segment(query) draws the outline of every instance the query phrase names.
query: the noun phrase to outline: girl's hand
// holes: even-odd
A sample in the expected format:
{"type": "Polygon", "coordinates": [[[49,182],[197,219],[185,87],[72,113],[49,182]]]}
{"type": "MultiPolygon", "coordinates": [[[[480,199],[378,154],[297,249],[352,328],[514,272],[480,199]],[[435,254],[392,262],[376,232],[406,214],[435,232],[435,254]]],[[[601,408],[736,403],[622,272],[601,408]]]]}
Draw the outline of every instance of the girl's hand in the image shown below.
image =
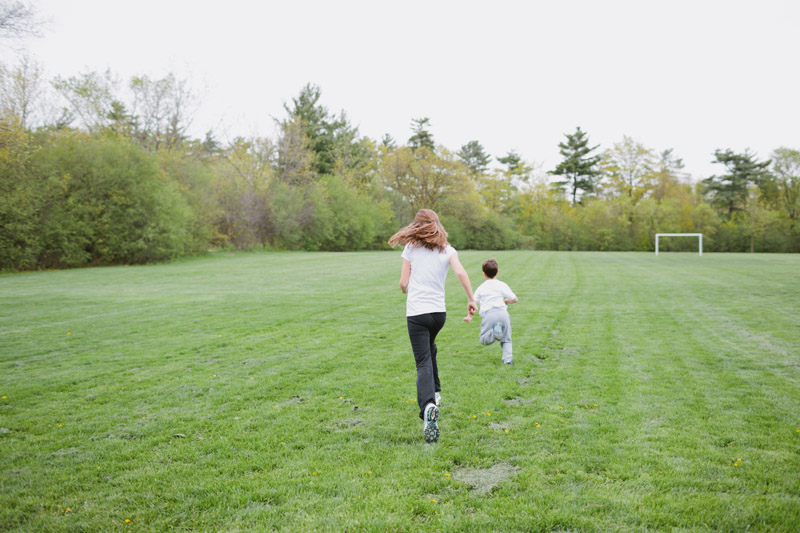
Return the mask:
{"type": "Polygon", "coordinates": [[[462,319],[466,322],[471,322],[472,320],[472,315],[468,315],[462,319]]]}

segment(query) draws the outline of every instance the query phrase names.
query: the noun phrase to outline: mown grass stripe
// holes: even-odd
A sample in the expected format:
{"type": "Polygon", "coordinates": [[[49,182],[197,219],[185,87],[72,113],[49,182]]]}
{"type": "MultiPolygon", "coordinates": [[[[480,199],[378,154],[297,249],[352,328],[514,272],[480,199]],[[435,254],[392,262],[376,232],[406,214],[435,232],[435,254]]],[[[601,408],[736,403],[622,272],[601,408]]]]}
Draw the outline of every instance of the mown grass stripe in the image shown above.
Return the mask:
{"type": "Polygon", "coordinates": [[[477,322],[462,323],[466,301],[455,277],[448,277],[448,322],[440,337],[440,368],[444,384],[440,443],[425,445],[415,403],[414,368],[404,322],[404,298],[398,288],[399,252],[335,254],[271,253],[222,254],[162,265],[0,275],[0,424],[0,527],[22,531],[121,530],[127,517],[137,530],[193,529],[204,530],[470,530],[502,528],[506,530],[793,530],[800,517],[798,470],[800,379],[800,263],[795,256],[593,253],[461,251],[460,256],[476,287],[482,280],[480,262],[493,255],[521,303],[511,306],[516,365],[502,367],[499,346],[479,346],[477,322]],[[486,472],[499,465],[513,467],[514,473],[485,494],[455,479],[455,471],[486,472]]]}

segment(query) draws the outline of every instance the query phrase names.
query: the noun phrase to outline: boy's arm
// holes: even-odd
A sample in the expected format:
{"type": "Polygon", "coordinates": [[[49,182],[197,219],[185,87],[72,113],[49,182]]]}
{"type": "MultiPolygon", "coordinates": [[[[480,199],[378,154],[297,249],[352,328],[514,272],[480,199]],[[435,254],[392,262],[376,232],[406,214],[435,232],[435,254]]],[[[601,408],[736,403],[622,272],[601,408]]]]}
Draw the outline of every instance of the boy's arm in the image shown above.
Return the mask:
{"type": "Polygon", "coordinates": [[[511,290],[506,283],[505,288],[506,290],[507,288],[507,294],[505,294],[504,303],[507,305],[511,304],[519,302],[518,301],[518,299],[516,295],[511,290]]]}

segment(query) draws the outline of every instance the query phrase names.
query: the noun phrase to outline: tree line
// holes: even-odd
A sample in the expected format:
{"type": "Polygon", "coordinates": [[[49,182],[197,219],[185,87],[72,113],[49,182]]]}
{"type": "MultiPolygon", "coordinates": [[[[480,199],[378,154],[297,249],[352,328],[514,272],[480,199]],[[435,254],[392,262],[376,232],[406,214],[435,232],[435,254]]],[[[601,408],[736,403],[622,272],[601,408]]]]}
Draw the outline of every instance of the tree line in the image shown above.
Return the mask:
{"type": "MultiPolygon", "coordinates": [[[[605,149],[590,143],[588,133],[578,128],[559,144],[562,159],[554,169],[539,169],[512,151],[492,158],[477,139],[453,151],[435,142],[429,118],[414,119],[405,143],[386,135],[380,141],[361,135],[343,111],[335,114],[322,105],[320,88],[309,83],[284,106],[285,115],[277,120],[275,137],[241,137],[222,143],[211,130],[199,139],[188,134],[199,101],[189,84],[171,73],[160,79],[137,75],[123,83],[110,72],[44,80],[36,63],[24,57],[16,66],[0,65],[0,269],[12,270],[148,262],[204,252],[211,248],[298,250],[361,250],[386,248],[386,239],[423,207],[438,211],[456,248],[493,249],[526,248],[546,250],[653,250],[655,232],[703,232],[707,251],[799,252],[800,244],[800,150],[781,147],[762,162],[754,153],[719,149],[713,155],[720,173],[695,182],[685,173],[681,159],[670,150],[655,150],[627,137],[605,149]]],[[[689,249],[697,243],[676,241],[666,244],[676,250],[689,249]]]]}

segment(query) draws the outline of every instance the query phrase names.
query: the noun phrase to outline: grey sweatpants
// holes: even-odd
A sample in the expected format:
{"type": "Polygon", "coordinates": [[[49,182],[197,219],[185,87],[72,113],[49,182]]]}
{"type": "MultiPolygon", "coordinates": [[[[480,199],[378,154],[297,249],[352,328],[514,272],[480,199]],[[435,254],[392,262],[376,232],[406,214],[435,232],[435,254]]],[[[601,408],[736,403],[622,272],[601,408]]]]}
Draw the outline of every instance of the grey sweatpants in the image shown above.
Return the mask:
{"type": "Polygon", "coordinates": [[[481,344],[487,345],[491,344],[497,340],[494,335],[494,324],[499,322],[503,330],[503,334],[499,341],[501,344],[503,352],[502,358],[503,362],[511,362],[513,358],[511,334],[510,316],[506,309],[495,308],[490,310],[482,317],[480,339],[481,344]]]}

